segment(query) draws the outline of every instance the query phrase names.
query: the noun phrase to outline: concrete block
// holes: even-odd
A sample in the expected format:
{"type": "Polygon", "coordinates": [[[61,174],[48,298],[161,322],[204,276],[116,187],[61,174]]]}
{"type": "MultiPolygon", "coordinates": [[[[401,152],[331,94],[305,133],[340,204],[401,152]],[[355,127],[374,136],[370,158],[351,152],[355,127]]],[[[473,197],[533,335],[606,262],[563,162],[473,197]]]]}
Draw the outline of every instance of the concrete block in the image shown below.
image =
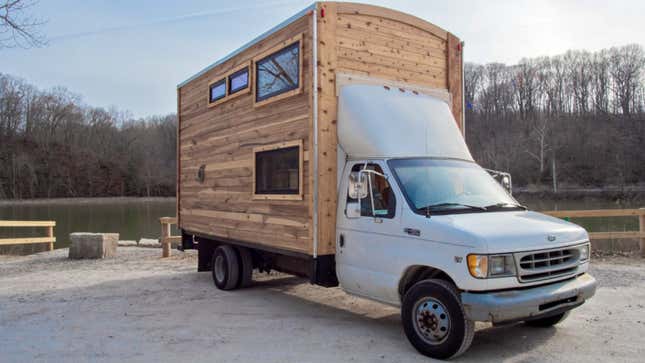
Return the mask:
{"type": "Polygon", "coordinates": [[[137,241],[131,240],[121,240],[118,242],[118,246],[121,247],[136,247],[137,245],[137,241]]]}
{"type": "Polygon", "coordinates": [[[70,236],[71,245],[69,251],[69,258],[74,259],[98,259],[116,256],[119,237],[119,233],[72,233],[70,236]]]}
{"type": "Polygon", "coordinates": [[[161,244],[160,243],[157,239],[151,239],[143,238],[139,240],[138,246],[141,247],[160,248],[161,248],[161,244]]]}

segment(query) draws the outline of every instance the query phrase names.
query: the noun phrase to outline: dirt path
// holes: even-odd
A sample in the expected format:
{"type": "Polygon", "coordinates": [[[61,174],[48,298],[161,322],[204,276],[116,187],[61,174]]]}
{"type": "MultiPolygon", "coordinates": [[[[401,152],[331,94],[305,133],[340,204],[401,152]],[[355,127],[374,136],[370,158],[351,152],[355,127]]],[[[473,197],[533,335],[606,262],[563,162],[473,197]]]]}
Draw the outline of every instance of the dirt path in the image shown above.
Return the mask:
{"type": "MultiPolygon", "coordinates": [[[[404,337],[396,309],[349,296],[338,289],[327,289],[309,285],[302,280],[285,275],[261,276],[252,288],[231,292],[217,291],[213,285],[209,273],[195,273],[195,255],[179,253],[169,260],[159,260],[159,249],[121,248],[117,259],[98,261],[71,261],[66,258],[67,249],[25,257],[0,257],[0,362],[50,361],[140,361],[173,362],[204,361],[229,362],[424,362],[431,361],[416,353],[404,337]]],[[[594,261],[593,274],[599,279],[601,286],[595,298],[574,312],[570,318],[556,328],[534,329],[519,325],[494,328],[480,324],[472,347],[458,362],[506,361],[511,362],[576,362],[641,361],[645,354],[645,260],[613,259],[594,261]]]]}

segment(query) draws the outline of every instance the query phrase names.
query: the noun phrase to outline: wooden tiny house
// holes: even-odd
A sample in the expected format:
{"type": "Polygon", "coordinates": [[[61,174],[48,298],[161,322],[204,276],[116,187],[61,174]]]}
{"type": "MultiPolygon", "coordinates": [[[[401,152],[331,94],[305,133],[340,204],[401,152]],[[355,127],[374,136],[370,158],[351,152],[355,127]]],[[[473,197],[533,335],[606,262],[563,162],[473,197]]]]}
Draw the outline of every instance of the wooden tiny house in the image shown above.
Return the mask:
{"type": "Polygon", "coordinates": [[[336,114],[337,110],[337,88],[341,78],[346,82],[357,80],[382,82],[383,86],[446,91],[450,96],[453,113],[463,133],[462,66],[462,44],[457,37],[430,23],[411,15],[380,7],[350,3],[318,2],[221,60],[206,68],[178,86],[178,107],[179,123],[177,213],[179,226],[185,234],[205,239],[228,241],[307,258],[334,255],[338,167],[336,114]]]}

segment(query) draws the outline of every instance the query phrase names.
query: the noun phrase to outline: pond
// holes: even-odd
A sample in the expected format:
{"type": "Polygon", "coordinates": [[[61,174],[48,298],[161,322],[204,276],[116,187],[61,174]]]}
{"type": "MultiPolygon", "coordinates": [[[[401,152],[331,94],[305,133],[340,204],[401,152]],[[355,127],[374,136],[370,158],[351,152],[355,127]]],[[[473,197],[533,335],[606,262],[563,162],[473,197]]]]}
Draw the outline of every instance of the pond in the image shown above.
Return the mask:
{"type": "MultiPolygon", "coordinates": [[[[9,204],[0,204],[0,220],[56,220],[55,234],[57,241],[54,248],[64,248],[69,246],[69,234],[73,232],[90,232],[119,233],[121,240],[138,240],[142,238],[148,238],[157,239],[160,235],[159,217],[175,216],[175,198],[96,198],[96,199],[62,200],[17,202],[9,204]]],[[[1,228],[0,237],[44,236],[43,229],[29,228],[1,228]]],[[[43,251],[43,245],[32,246],[21,246],[20,252],[25,253],[43,251]]]]}
{"type": "MultiPolygon", "coordinates": [[[[63,248],[69,246],[69,232],[106,232],[119,233],[122,240],[138,240],[142,238],[158,238],[160,234],[159,217],[175,215],[175,198],[96,198],[96,199],[60,200],[0,203],[0,220],[55,220],[57,224],[55,230],[57,241],[54,248],[63,248]]],[[[608,209],[637,208],[643,206],[632,202],[617,203],[611,200],[600,198],[583,198],[571,200],[538,197],[528,194],[521,194],[515,197],[522,203],[535,210],[608,209]]],[[[570,219],[591,231],[619,231],[638,230],[638,219],[633,217],[622,217],[618,218],[600,218],[570,219]]],[[[2,228],[0,232],[0,237],[43,236],[43,230],[29,228],[11,229],[2,228]]],[[[0,252],[27,253],[42,251],[45,245],[31,245],[18,247],[4,247],[0,252]]]]}
{"type": "MultiPolygon", "coordinates": [[[[636,200],[636,199],[617,202],[617,201],[601,197],[594,196],[572,199],[556,199],[552,197],[542,198],[535,195],[527,194],[520,194],[515,196],[517,200],[528,207],[532,210],[540,211],[563,210],[579,210],[602,209],[628,209],[644,207],[643,203],[636,200]]],[[[593,218],[571,218],[570,221],[582,226],[591,232],[622,231],[637,231],[639,227],[638,217],[595,217],[593,218]]]]}

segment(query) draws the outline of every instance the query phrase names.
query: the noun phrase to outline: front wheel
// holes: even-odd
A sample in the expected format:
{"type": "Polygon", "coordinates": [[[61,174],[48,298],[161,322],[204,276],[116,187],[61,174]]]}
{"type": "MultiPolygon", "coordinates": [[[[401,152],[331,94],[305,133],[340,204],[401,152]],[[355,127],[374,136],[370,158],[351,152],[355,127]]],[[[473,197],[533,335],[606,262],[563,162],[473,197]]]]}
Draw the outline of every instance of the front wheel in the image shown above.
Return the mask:
{"type": "Polygon", "coordinates": [[[550,327],[559,323],[566,319],[569,315],[569,311],[567,311],[562,313],[555,315],[543,318],[525,321],[526,325],[534,327],[550,327]]]}
{"type": "Polygon", "coordinates": [[[443,280],[430,279],[415,283],[405,295],[401,311],[403,324],[406,335],[411,344],[421,353],[432,358],[441,359],[446,359],[457,356],[466,351],[472,342],[474,335],[474,322],[466,318],[461,302],[453,285],[443,280]]]}

